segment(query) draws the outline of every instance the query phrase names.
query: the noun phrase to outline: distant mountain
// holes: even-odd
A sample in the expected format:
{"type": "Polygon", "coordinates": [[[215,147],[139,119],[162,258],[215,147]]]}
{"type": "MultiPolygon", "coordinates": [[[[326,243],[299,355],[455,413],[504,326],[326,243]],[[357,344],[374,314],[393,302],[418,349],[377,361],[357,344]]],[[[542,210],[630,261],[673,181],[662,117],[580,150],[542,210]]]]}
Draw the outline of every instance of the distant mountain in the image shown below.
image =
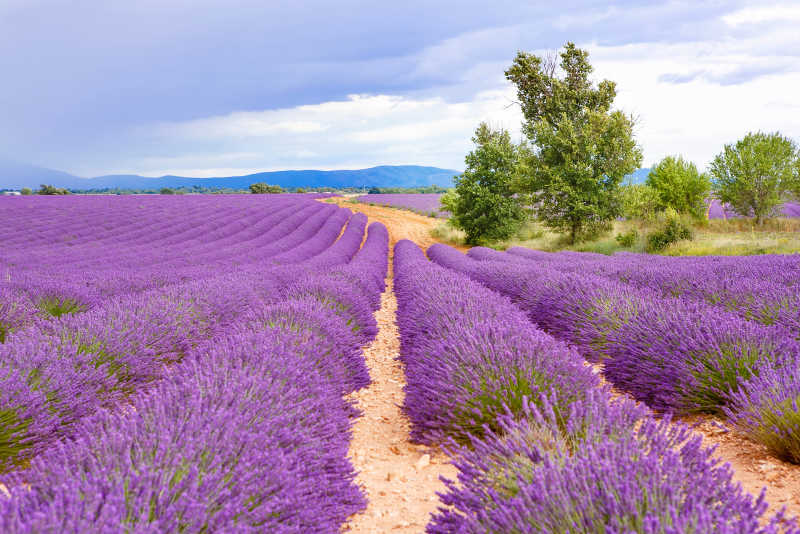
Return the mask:
{"type": "MultiPolygon", "coordinates": [[[[379,166],[365,169],[324,171],[320,170],[294,170],[265,172],[239,176],[204,178],[183,177],[170,175],[154,178],[135,175],[108,175],[91,178],[78,177],[65,172],[0,159],[0,189],[38,188],[42,184],[49,184],[58,187],[80,190],[113,188],[128,189],[152,189],[200,186],[215,188],[245,189],[252,183],[263,182],[288,188],[305,187],[419,187],[433,185],[448,187],[453,186],[453,177],[459,175],[460,171],[431,167],[409,165],[399,166],[379,166]]],[[[625,177],[625,181],[643,183],[651,169],[642,168],[625,177]]]]}
{"type": "Polygon", "coordinates": [[[62,187],[68,187],[62,184],[70,183],[82,179],[68,173],[21,163],[0,159],[0,189],[14,189],[18,190],[24,187],[37,188],[42,184],[47,184],[56,185],[62,187]]]}
{"type": "Polygon", "coordinates": [[[0,189],[20,189],[24,187],[37,188],[43,183],[65,188],[82,190],[111,188],[132,189],[151,189],[199,186],[217,188],[245,189],[252,183],[263,182],[288,188],[303,187],[418,187],[432,185],[447,187],[452,185],[454,176],[461,173],[458,171],[439,168],[409,165],[405,166],[379,166],[366,169],[325,171],[317,170],[296,170],[265,172],[239,176],[207,178],[196,178],[176,176],[164,176],[157,178],[144,177],[136,175],[109,175],[92,178],[82,178],[60,171],[0,160],[0,189]]]}

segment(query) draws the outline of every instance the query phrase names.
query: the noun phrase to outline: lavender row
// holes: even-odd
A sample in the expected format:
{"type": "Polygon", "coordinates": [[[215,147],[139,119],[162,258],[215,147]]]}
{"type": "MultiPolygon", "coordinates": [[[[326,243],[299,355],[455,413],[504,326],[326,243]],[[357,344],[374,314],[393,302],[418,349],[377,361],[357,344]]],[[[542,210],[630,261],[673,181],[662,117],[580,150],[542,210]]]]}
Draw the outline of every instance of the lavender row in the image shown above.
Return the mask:
{"type": "Polygon", "coordinates": [[[800,340],[800,293],[797,289],[800,282],[800,255],[741,257],[733,259],[711,257],[689,258],[661,258],[640,254],[620,254],[610,257],[598,257],[579,253],[555,254],[514,247],[506,253],[474,249],[469,252],[470,257],[481,260],[512,261],[522,258],[536,262],[545,262],[548,267],[566,272],[591,273],[629,284],[637,288],[653,290],[665,298],[680,297],[711,305],[737,314],[746,319],[767,325],[779,325],[792,332],[800,340]]]}
{"type": "MultiPolygon", "coordinates": [[[[646,408],[624,399],[614,400],[571,348],[536,329],[510,301],[461,274],[430,263],[414,244],[402,240],[395,248],[395,270],[402,357],[406,367],[407,381],[405,410],[412,422],[412,436],[429,443],[447,440],[459,472],[457,481],[447,481],[448,491],[441,495],[443,505],[426,528],[429,533],[538,532],[778,532],[782,517],[764,518],[767,506],[762,496],[755,501],[732,482],[729,465],[720,465],[686,427],[651,418],[646,408]]],[[[790,524],[785,531],[797,532],[790,524]]]]}
{"type": "Polygon", "coordinates": [[[404,409],[412,423],[411,437],[425,443],[434,443],[450,436],[463,443],[471,434],[481,433],[484,425],[493,425],[506,410],[520,411],[525,398],[538,398],[551,391],[561,405],[580,398],[586,390],[598,387],[599,381],[576,352],[531,325],[524,313],[513,309],[508,300],[459,274],[432,264],[414,243],[403,239],[395,246],[395,291],[398,303],[398,325],[401,337],[401,359],[405,365],[407,381],[404,409]]]}
{"type": "Polygon", "coordinates": [[[800,413],[794,401],[800,394],[800,347],[789,331],[777,326],[767,326],[746,320],[735,314],[686,298],[663,298],[655,291],[637,288],[596,275],[565,272],[550,267],[544,262],[532,268],[530,264],[474,260],[449,247],[434,245],[427,253],[437,263],[467,274],[484,285],[508,296],[524,310],[533,322],[556,337],[572,343],[588,360],[603,362],[605,376],[611,383],[658,410],[684,412],[699,411],[726,414],[754,439],[767,445],[778,457],[800,463],[800,442],[794,429],[800,413]]]}

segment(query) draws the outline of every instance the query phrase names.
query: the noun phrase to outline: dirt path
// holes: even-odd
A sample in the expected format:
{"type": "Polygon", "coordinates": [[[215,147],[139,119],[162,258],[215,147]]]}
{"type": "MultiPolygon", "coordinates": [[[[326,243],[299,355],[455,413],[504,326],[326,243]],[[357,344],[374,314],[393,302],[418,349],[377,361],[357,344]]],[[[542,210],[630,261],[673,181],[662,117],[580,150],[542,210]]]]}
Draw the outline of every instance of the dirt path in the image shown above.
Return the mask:
{"type": "Polygon", "coordinates": [[[412,443],[408,440],[410,424],[401,409],[404,397],[405,374],[401,362],[396,359],[399,354],[399,337],[395,321],[397,306],[390,277],[386,290],[381,299],[381,307],[375,314],[379,329],[376,339],[364,352],[372,380],[370,387],[351,394],[364,414],[355,422],[349,455],[358,473],[356,482],[365,493],[369,502],[365,511],[352,517],[342,531],[358,533],[416,533],[424,531],[429,515],[437,508],[439,501],[436,492],[445,490],[439,476],[455,479],[456,471],[443,454],[412,443]]]}
{"type": "Polygon", "coordinates": [[[732,429],[726,421],[712,416],[693,416],[679,419],[684,423],[694,426],[694,431],[702,436],[704,445],[717,447],[715,456],[721,460],[730,464],[734,472],[733,479],[741,484],[744,489],[756,497],[760,494],[762,488],[766,488],[766,499],[769,504],[769,512],[773,513],[785,507],[787,517],[800,517],[800,468],[796,465],[779,460],[770,454],[766,448],[732,429]]]}
{"type": "MultiPolygon", "coordinates": [[[[334,197],[323,200],[332,202],[342,207],[348,208],[354,212],[361,212],[368,216],[369,222],[382,222],[388,230],[390,241],[390,255],[396,242],[402,239],[409,239],[425,250],[431,245],[439,241],[431,235],[431,231],[444,221],[443,220],[425,216],[410,211],[398,209],[351,202],[349,198],[343,197],[334,197]]],[[[458,250],[466,251],[469,247],[455,246],[458,250]]]]}

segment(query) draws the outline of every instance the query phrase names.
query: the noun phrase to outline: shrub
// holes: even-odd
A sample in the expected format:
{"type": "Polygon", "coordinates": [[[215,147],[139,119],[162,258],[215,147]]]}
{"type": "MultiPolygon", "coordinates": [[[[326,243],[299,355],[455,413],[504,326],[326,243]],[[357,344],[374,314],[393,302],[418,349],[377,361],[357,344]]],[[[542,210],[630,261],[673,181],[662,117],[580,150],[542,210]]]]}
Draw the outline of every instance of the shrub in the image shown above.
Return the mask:
{"type": "Polygon", "coordinates": [[[652,233],[647,236],[647,252],[654,252],[662,251],[670,245],[682,240],[691,240],[693,236],[691,229],[675,217],[668,217],[662,228],[652,233]]]}
{"type": "Polygon", "coordinates": [[[404,408],[412,424],[412,438],[429,444],[448,437],[467,444],[471,434],[480,435],[487,429],[499,431],[498,418],[509,411],[517,415],[523,413],[526,400],[536,405],[548,395],[558,409],[566,409],[573,401],[583,398],[588,390],[599,386],[598,379],[571,348],[534,327],[522,312],[503,297],[461,274],[430,263],[415,244],[402,239],[395,247],[395,279],[398,304],[398,325],[401,336],[401,357],[406,366],[407,385],[404,408]]]}
{"type": "Polygon", "coordinates": [[[614,238],[620,246],[627,248],[633,247],[639,237],[638,231],[636,229],[632,229],[627,232],[619,234],[614,238]]]}
{"type": "Polygon", "coordinates": [[[71,193],[67,189],[57,188],[51,185],[45,184],[41,184],[40,188],[37,192],[37,194],[42,195],[68,195],[71,193]]]}

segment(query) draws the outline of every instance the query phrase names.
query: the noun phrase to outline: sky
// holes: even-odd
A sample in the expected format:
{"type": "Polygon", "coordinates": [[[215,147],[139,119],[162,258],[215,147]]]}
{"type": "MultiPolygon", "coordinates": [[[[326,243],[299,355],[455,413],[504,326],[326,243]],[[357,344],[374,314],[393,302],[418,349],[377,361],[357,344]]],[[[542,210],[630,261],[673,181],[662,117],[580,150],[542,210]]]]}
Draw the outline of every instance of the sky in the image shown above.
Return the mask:
{"type": "Polygon", "coordinates": [[[510,130],[518,139],[522,117],[504,73],[519,49],[543,55],[571,41],[589,50],[594,80],[611,79],[618,85],[615,107],[637,117],[636,136],[648,167],[666,155],[682,155],[704,169],[717,152],[751,131],[778,131],[800,142],[800,2],[679,1],[572,1],[551,2],[447,0],[365,1],[179,0],[0,0],[0,157],[61,170],[82,176],[124,173],[147,175],[223,176],[270,170],[363,168],[377,165],[412,164],[461,169],[475,128],[481,120],[510,130]]]}

